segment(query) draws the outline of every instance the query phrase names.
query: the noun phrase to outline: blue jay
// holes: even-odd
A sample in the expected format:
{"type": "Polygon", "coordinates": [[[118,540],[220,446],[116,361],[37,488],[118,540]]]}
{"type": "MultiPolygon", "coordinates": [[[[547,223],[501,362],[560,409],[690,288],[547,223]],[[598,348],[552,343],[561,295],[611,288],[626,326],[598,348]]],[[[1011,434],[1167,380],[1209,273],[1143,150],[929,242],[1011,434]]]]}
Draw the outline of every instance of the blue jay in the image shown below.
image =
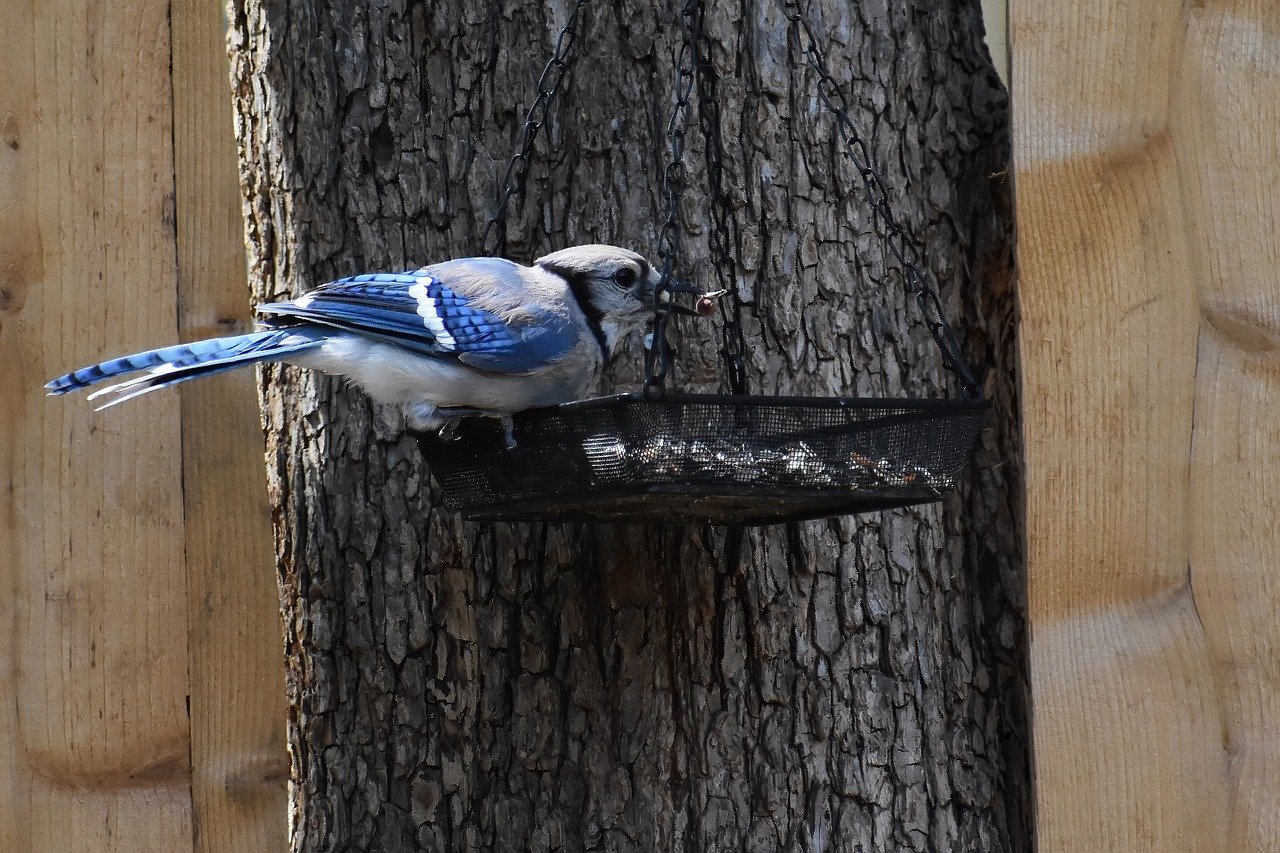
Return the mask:
{"type": "MultiPolygon", "coordinates": [[[[528,267],[495,257],[458,259],[399,274],[364,274],[327,283],[294,300],[257,306],[263,319],[257,332],[162,348],[107,361],[63,375],[44,386],[51,395],[60,395],[131,373],[145,372],[92,393],[90,399],[104,398],[102,409],[163,387],[261,362],[285,362],[350,378],[376,401],[401,406],[411,430],[441,429],[464,415],[482,414],[504,417],[520,410],[575,400],[591,392],[619,341],[650,317],[660,273],[637,253],[607,245],[584,245],[547,254],[528,267]]],[[[671,291],[699,293],[692,285],[670,279],[671,291]]],[[[684,314],[700,313],[668,301],[669,310],[684,314]]]]}

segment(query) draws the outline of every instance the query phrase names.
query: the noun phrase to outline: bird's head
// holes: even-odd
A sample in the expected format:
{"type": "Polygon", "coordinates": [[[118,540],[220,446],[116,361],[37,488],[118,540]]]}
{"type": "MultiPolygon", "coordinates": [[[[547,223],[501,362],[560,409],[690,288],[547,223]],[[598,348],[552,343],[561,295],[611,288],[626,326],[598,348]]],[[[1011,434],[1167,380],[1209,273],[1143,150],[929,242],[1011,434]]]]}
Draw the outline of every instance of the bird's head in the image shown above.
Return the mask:
{"type": "MultiPolygon", "coordinates": [[[[565,279],[585,314],[613,333],[608,343],[612,347],[615,337],[639,326],[653,312],[655,291],[661,279],[661,272],[640,255],[629,250],[609,245],[593,244],[564,249],[537,259],[534,264],[565,279]]],[[[670,292],[703,294],[697,287],[675,279],[669,279],[667,288],[670,292]]],[[[697,315],[697,311],[669,302],[669,309],[677,313],[697,315]]]]}

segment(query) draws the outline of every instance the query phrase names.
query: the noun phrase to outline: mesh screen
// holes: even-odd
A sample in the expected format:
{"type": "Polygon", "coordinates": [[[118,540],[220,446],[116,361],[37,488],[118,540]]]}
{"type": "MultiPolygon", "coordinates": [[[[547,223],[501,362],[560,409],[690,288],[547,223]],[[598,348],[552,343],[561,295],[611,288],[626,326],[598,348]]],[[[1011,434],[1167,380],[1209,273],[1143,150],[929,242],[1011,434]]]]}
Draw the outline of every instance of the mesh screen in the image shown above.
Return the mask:
{"type": "Polygon", "coordinates": [[[508,449],[498,420],[479,418],[464,421],[451,442],[435,436],[419,436],[420,445],[448,505],[476,519],[570,519],[759,524],[928,502],[939,498],[964,468],[981,426],[986,404],[964,400],[872,400],[674,395],[651,401],[632,394],[522,412],[513,419],[516,446],[508,449]]]}

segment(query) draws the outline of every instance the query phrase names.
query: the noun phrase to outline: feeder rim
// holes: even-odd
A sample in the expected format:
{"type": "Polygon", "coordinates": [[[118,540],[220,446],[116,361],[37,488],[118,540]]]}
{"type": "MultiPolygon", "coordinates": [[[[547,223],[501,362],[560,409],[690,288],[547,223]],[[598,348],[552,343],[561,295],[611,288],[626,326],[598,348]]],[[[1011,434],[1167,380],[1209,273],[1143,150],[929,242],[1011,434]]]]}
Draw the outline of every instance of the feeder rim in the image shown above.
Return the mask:
{"type": "Polygon", "coordinates": [[[659,397],[648,397],[642,390],[588,398],[525,411],[568,411],[601,407],[620,402],[691,404],[712,404],[742,406],[803,405],[825,408],[895,408],[929,410],[933,409],[954,411],[958,409],[984,410],[990,407],[990,401],[963,397],[937,398],[887,397],[851,397],[835,396],[821,397],[789,395],[785,396],[668,392],[659,397]]]}
{"type": "MultiPolygon", "coordinates": [[[[820,495],[828,500],[828,504],[780,517],[776,509],[771,513],[756,508],[743,519],[732,523],[748,527],[757,527],[796,521],[816,520],[845,514],[849,504],[859,505],[859,513],[921,505],[939,500],[938,494],[926,495],[923,490],[916,494],[907,494],[899,489],[895,495],[883,490],[869,496],[863,491],[832,488],[822,489],[791,486],[770,486],[763,489],[757,486],[713,484],[650,484],[638,487],[620,487],[593,491],[589,497],[568,503],[557,497],[534,499],[502,499],[467,507],[463,512],[470,521],[518,521],[543,520],[540,515],[548,511],[564,513],[548,520],[560,522],[593,522],[620,523],[630,520],[621,517],[601,518],[593,516],[586,508],[592,504],[622,498],[650,498],[677,497],[692,500],[732,497],[761,497],[770,501],[784,501],[794,498],[814,498],[820,495]]],[[[712,520],[695,512],[674,513],[672,518],[665,518],[659,523],[674,524],[727,526],[729,522],[712,520]],[[674,517],[688,519],[675,522],[674,517]]]]}

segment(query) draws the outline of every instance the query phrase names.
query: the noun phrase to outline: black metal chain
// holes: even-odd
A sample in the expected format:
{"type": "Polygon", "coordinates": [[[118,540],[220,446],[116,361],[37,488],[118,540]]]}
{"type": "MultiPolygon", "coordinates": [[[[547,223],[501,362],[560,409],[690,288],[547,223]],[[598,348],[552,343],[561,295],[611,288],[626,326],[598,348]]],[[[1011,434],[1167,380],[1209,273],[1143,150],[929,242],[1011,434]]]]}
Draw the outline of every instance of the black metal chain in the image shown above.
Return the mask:
{"type": "Polygon", "coordinates": [[[663,192],[667,205],[667,214],[659,234],[657,251],[662,267],[660,280],[655,289],[653,327],[645,354],[645,377],[643,389],[646,397],[657,398],[665,394],[665,381],[671,365],[670,345],[666,335],[670,315],[664,305],[672,272],[680,250],[679,206],[684,187],[683,161],[685,140],[689,124],[689,100],[695,81],[695,45],[701,33],[702,19],[702,0],[686,0],[680,12],[681,42],[675,65],[675,102],[668,126],[670,157],[663,174],[663,192]]]}
{"type": "Polygon", "coordinates": [[[522,131],[521,147],[509,161],[494,212],[486,224],[481,240],[481,250],[490,255],[503,256],[507,250],[506,219],[512,198],[517,195],[525,197],[531,157],[538,133],[547,121],[549,111],[575,58],[572,52],[576,42],[578,22],[582,8],[591,0],[576,0],[565,25],[558,36],[552,57],[543,69],[536,86],[537,94],[526,115],[522,131]],[[495,234],[497,240],[490,246],[490,237],[495,234]]]}
{"type": "Polygon", "coordinates": [[[735,244],[731,235],[733,220],[732,203],[724,189],[724,151],[717,86],[718,80],[712,56],[712,43],[699,22],[694,43],[698,93],[699,125],[704,140],[710,214],[712,226],[709,233],[709,247],[720,290],[727,291],[731,299],[721,299],[718,303],[722,325],[722,346],[720,354],[725,366],[730,393],[748,394],[745,362],[747,349],[742,324],[743,301],[739,292],[735,244]]]}
{"type": "MultiPolygon", "coordinates": [[[[732,311],[720,302],[723,331],[723,356],[732,393],[746,393],[745,340],[741,323],[742,301],[737,286],[737,270],[730,230],[732,206],[723,188],[723,142],[710,40],[703,31],[704,11],[702,0],[686,0],[680,12],[681,42],[676,61],[675,104],[667,127],[671,158],[663,172],[663,190],[668,212],[659,234],[658,253],[662,266],[661,280],[655,289],[653,331],[646,351],[644,389],[647,396],[662,396],[671,361],[664,296],[680,251],[679,207],[684,188],[684,146],[689,123],[689,102],[695,83],[698,88],[700,130],[705,140],[712,227],[708,240],[720,287],[732,294],[732,311]]],[[[921,270],[921,258],[916,244],[894,216],[887,193],[866,144],[850,118],[847,97],[827,67],[812,28],[805,17],[804,0],[781,0],[784,16],[805,40],[806,59],[819,78],[817,94],[834,116],[862,185],[873,219],[884,223],[883,243],[899,265],[930,332],[940,350],[944,367],[955,374],[969,397],[982,396],[935,289],[921,270]]],[[[484,227],[482,249],[493,256],[507,253],[506,220],[512,198],[525,195],[534,144],[573,62],[579,17],[588,0],[576,0],[550,59],[537,81],[537,94],[525,117],[520,148],[508,163],[495,211],[484,227]]]]}
{"type": "Polygon", "coordinates": [[[834,116],[851,160],[860,177],[865,197],[873,216],[873,226],[876,218],[885,226],[882,241],[902,269],[909,292],[913,294],[926,324],[940,351],[944,367],[956,375],[967,396],[979,399],[982,395],[981,389],[969,367],[957,338],[946,316],[936,291],[922,271],[919,250],[903,226],[899,224],[890,206],[888,194],[876,169],[868,147],[848,115],[849,107],[847,96],[828,69],[813,31],[806,18],[804,0],[780,0],[784,15],[806,41],[804,49],[810,66],[819,78],[817,92],[820,99],[834,116]]]}

